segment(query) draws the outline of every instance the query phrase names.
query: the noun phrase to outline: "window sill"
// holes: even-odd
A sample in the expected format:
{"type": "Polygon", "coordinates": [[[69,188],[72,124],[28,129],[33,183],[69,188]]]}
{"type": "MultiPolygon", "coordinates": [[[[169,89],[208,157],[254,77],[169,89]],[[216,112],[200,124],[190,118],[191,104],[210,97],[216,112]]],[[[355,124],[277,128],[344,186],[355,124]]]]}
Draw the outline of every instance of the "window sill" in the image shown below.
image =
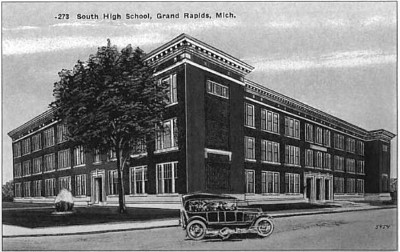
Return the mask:
{"type": "Polygon", "coordinates": [[[305,142],[309,143],[314,144],[314,141],[312,140],[305,140],[305,142]]]}
{"type": "Polygon", "coordinates": [[[28,175],[24,175],[21,177],[25,178],[23,177],[28,177],[32,175],[30,174],[28,175]]]}
{"type": "Polygon", "coordinates": [[[38,152],[39,151],[43,149],[39,149],[37,150],[33,150],[32,153],[38,152]]]}
{"type": "Polygon", "coordinates": [[[339,172],[344,173],[344,171],[340,170],[334,170],[334,172],[339,172]]]}
{"type": "Polygon", "coordinates": [[[253,196],[257,195],[253,192],[254,193],[245,193],[245,196],[253,196]]]}
{"type": "Polygon", "coordinates": [[[351,174],[357,174],[354,172],[348,172],[350,171],[346,172],[346,173],[351,174]]]}
{"type": "Polygon", "coordinates": [[[279,197],[280,195],[279,191],[278,193],[262,193],[263,196],[272,196],[279,197]]]}
{"type": "Polygon", "coordinates": [[[95,165],[99,165],[103,163],[100,161],[98,162],[94,162],[91,164],[95,165]]]}
{"type": "Polygon", "coordinates": [[[117,161],[117,158],[112,158],[114,159],[109,159],[106,161],[110,162],[114,162],[117,161]]]}
{"type": "Polygon", "coordinates": [[[312,166],[305,166],[305,168],[314,169],[316,167],[312,166]]]}
{"type": "Polygon", "coordinates": [[[248,162],[254,163],[257,162],[255,159],[249,159],[245,158],[245,161],[248,162]]]}
{"type": "Polygon", "coordinates": [[[154,150],[154,154],[158,154],[177,151],[180,149],[177,147],[173,147],[171,148],[163,149],[155,151],[154,150]]]}
{"type": "Polygon", "coordinates": [[[256,128],[255,126],[245,125],[244,124],[245,127],[253,129],[257,129],[256,128]]]}
{"type": "Polygon", "coordinates": [[[72,167],[74,168],[84,167],[87,165],[85,164],[79,164],[81,165],[76,165],[72,167]]]}
{"type": "MultiPolygon", "coordinates": [[[[300,137],[296,137],[292,136],[284,135],[285,137],[297,140],[300,140],[300,137]]],[[[296,145],[296,147],[297,147],[297,146],[296,145]]]]}
{"type": "Polygon", "coordinates": [[[119,197],[119,195],[117,194],[113,194],[111,195],[107,195],[107,197],[114,198],[119,197]]]}
{"type": "Polygon", "coordinates": [[[284,166],[288,167],[292,167],[301,168],[301,165],[289,164],[284,164],[284,166]]]}
{"type": "Polygon", "coordinates": [[[267,133],[276,135],[280,136],[281,134],[277,132],[269,131],[270,130],[261,129],[262,132],[266,132],[267,133]]]}
{"type": "Polygon", "coordinates": [[[285,193],[285,195],[303,195],[300,193],[285,193]]]}
{"type": "Polygon", "coordinates": [[[174,102],[174,103],[169,104],[165,106],[166,108],[171,107],[178,104],[178,102],[174,102]]]}
{"type": "Polygon", "coordinates": [[[130,194],[129,197],[146,197],[149,195],[146,193],[142,194],[130,194]]]}
{"type": "Polygon", "coordinates": [[[58,168],[57,171],[67,170],[71,169],[71,167],[68,167],[64,168],[58,168]]]}
{"type": "Polygon", "coordinates": [[[146,156],[149,154],[147,152],[143,153],[130,155],[131,158],[141,158],[146,156]]]}
{"type": "Polygon", "coordinates": [[[48,148],[55,146],[54,143],[53,145],[45,146],[44,145],[43,149],[48,148]]]}
{"type": "Polygon", "coordinates": [[[85,198],[88,196],[86,195],[77,195],[73,197],[77,198],[85,198]]]}
{"type": "Polygon", "coordinates": [[[277,165],[281,165],[281,163],[277,162],[263,161],[260,162],[264,164],[277,165]]]}
{"type": "Polygon", "coordinates": [[[39,173],[34,173],[31,175],[39,175],[43,173],[41,172],[37,172],[39,173]]]}
{"type": "Polygon", "coordinates": [[[45,171],[42,173],[51,173],[56,171],[54,169],[49,171],[45,171]]]}

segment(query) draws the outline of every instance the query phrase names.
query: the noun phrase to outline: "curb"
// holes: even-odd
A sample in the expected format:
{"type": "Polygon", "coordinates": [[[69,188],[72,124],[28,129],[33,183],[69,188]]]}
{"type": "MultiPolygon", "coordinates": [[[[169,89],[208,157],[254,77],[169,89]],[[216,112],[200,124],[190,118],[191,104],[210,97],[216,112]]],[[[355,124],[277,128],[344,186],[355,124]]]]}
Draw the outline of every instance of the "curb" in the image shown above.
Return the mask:
{"type": "MultiPolygon", "coordinates": [[[[154,226],[144,227],[139,227],[125,228],[106,230],[90,231],[78,232],[74,233],[40,234],[4,235],[1,237],[6,238],[12,238],[33,237],[56,236],[80,235],[107,233],[114,232],[132,231],[139,230],[146,230],[160,228],[178,227],[181,224],[177,224],[170,224],[154,226]]],[[[397,206],[391,206],[387,207],[377,207],[371,208],[351,209],[335,210],[331,211],[313,212],[292,213],[274,214],[269,214],[275,219],[289,217],[312,215],[321,214],[330,214],[350,212],[361,211],[379,210],[397,208],[397,206]]]]}

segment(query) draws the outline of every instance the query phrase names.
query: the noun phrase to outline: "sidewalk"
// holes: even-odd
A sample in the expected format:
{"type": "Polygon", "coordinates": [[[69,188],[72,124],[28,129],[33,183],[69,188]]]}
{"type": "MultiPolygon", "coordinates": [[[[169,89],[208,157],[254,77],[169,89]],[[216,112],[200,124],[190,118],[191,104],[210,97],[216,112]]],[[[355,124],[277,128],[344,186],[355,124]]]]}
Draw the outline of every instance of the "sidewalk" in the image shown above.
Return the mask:
{"type": "MultiPolygon", "coordinates": [[[[88,225],[65,226],[61,227],[33,228],[28,228],[17,226],[7,225],[3,225],[3,238],[19,237],[42,236],[78,235],[85,234],[112,232],[158,228],[173,227],[179,225],[179,219],[161,219],[163,220],[147,221],[138,221],[115,223],[88,225]]],[[[342,204],[338,207],[332,208],[304,209],[294,209],[270,212],[269,214],[274,218],[280,218],[305,215],[341,213],[344,212],[359,211],[374,210],[392,208],[396,208],[396,205],[380,206],[372,206],[368,204],[362,203],[349,202],[346,204],[342,204]]]]}

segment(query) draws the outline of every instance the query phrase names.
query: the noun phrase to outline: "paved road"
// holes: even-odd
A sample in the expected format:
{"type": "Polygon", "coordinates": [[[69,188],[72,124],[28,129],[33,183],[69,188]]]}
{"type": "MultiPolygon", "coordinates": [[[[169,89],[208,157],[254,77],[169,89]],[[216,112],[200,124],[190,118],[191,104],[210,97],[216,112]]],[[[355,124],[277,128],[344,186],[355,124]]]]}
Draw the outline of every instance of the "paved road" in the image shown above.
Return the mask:
{"type": "Polygon", "coordinates": [[[185,235],[182,229],[178,227],[146,230],[84,235],[20,238],[3,238],[3,250],[10,250],[131,250],[314,250],[318,249],[341,250],[397,250],[397,222],[396,209],[384,209],[378,210],[320,215],[291,217],[287,218],[275,219],[276,231],[268,238],[263,239],[252,236],[240,236],[234,237],[227,241],[222,241],[218,239],[207,239],[200,241],[193,241],[185,239],[185,235]]]}

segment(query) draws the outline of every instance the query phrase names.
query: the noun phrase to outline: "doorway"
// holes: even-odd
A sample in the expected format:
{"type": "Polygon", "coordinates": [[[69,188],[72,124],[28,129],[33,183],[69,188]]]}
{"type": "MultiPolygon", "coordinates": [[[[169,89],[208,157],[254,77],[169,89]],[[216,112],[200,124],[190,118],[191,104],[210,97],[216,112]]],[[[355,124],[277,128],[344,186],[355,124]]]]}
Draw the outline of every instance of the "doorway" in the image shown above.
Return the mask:
{"type": "Polygon", "coordinates": [[[328,179],[326,179],[325,182],[325,200],[330,200],[330,184],[328,179]]]}
{"type": "Polygon", "coordinates": [[[312,178],[307,178],[306,181],[306,198],[310,200],[311,198],[312,181],[312,178]]]}
{"type": "Polygon", "coordinates": [[[95,203],[97,204],[101,202],[103,202],[102,195],[102,179],[101,177],[99,178],[95,178],[94,180],[95,184],[95,188],[94,193],[95,203]]]}
{"type": "Polygon", "coordinates": [[[316,179],[316,200],[321,200],[321,179],[316,179]]]}

